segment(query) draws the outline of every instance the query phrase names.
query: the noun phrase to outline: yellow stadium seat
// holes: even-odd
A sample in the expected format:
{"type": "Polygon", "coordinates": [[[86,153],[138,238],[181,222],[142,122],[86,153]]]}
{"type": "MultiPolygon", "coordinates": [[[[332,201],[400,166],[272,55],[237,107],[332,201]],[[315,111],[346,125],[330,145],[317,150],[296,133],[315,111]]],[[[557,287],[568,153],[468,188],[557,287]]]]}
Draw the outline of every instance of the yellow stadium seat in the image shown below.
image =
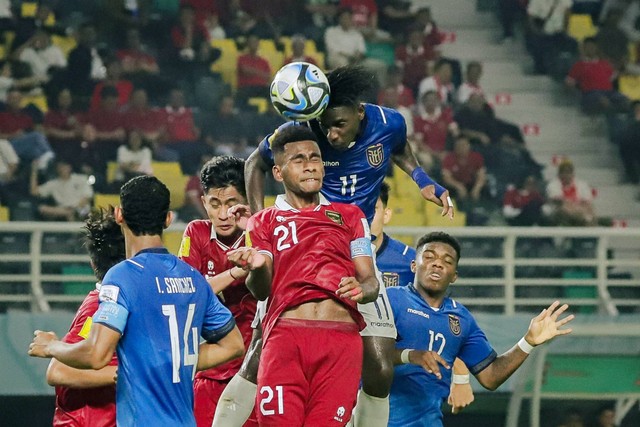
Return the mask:
{"type": "Polygon", "coordinates": [[[5,59],[7,50],[4,45],[0,45],[0,61],[3,61],[5,59]]]}
{"type": "Polygon", "coordinates": [[[388,226],[422,226],[426,225],[425,209],[419,209],[415,201],[416,197],[413,198],[401,197],[390,195],[388,203],[388,207],[393,211],[392,216],[388,226]]]}
{"type": "Polygon", "coordinates": [[[97,209],[98,208],[107,208],[110,206],[114,206],[114,207],[119,205],[119,194],[101,194],[99,193],[94,195],[93,207],[97,209]]]}
{"type": "Polygon", "coordinates": [[[9,208],[5,206],[0,206],[0,222],[4,222],[9,221],[10,217],[10,215],[9,208]]]}
{"type": "Polygon", "coordinates": [[[188,180],[187,176],[183,175],[180,166],[179,162],[152,162],[153,175],[155,176],[167,186],[171,194],[171,198],[170,209],[174,210],[182,207],[184,203],[184,196],[186,184],[188,180]]]}
{"type": "Polygon", "coordinates": [[[638,61],[638,53],[636,44],[632,42],[631,41],[628,45],[628,47],[629,63],[634,64],[638,61]]]}
{"type": "Polygon", "coordinates": [[[165,246],[171,254],[177,255],[181,244],[183,233],[176,231],[165,231],[163,234],[163,242],[165,246]]]}
{"type": "Polygon", "coordinates": [[[32,104],[38,108],[42,113],[46,113],[48,110],[48,104],[47,99],[45,95],[26,95],[22,97],[21,106],[23,107],[32,104]]]}
{"type": "Polygon", "coordinates": [[[265,54],[263,55],[269,54],[274,52],[278,52],[274,40],[270,39],[261,39],[260,41],[259,39],[258,52],[261,54],[265,54]]]}
{"type": "Polygon", "coordinates": [[[59,47],[63,52],[67,58],[70,52],[76,47],[77,43],[75,38],[73,37],[66,36],[52,35],[51,39],[53,44],[59,47]]]}
{"type": "Polygon", "coordinates": [[[621,93],[631,100],[634,101],[640,100],[640,76],[630,75],[623,75],[619,77],[618,84],[620,93],[621,93]]]}
{"type": "Polygon", "coordinates": [[[313,58],[316,62],[316,63],[321,70],[325,70],[325,57],[324,53],[320,52],[315,52],[309,55],[309,56],[313,58]]]}
{"type": "Polygon", "coordinates": [[[111,162],[107,162],[107,172],[106,177],[107,179],[107,183],[112,183],[115,181],[116,177],[116,173],[118,169],[118,163],[114,161],[109,161],[111,162]]]}
{"type": "Polygon", "coordinates": [[[260,97],[253,97],[248,99],[248,104],[252,106],[256,107],[258,114],[264,114],[267,110],[269,107],[269,102],[266,98],[260,97]]]}
{"type": "Polygon", "coordinates": [[[211,70],[214,72],[220,73],[225,83],[229,84],[234,90],[237,88],[237,65],[238,51],[236,43],[233,39],[219,39],[211,41],[211,46],[221,50],[221,56],[212,66],[211,70]]]}
{"type": "Polygon", "coordinates": [[[591,16],[587,14],[572,14],[569,19],[568,28],[567,33],[573,38],[579,41],[581,41],[588,37],[594,36],[598,31],[597,27],[593,24],[591,16]]]}
{"type": "Polygon", "coordinates": [[[21,7],[21,17],[26,18],[35,16],[37,8],[37,2],[22,2],[21,7]]]}
{"type": "Polygon", "coordinates": [[[274,206],[275,202],[277,196],[271,196],[267,195],[265,196],[264,197],[264,208],[274,206]]]}

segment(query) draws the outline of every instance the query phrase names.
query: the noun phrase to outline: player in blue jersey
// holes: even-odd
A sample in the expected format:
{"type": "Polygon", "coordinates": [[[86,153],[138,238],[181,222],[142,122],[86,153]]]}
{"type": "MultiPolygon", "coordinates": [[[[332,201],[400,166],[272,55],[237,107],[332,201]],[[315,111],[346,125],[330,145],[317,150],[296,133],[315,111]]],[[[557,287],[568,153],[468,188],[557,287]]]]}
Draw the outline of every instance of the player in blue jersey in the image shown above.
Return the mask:
{"type": "Polygon", "coordinates": [[[483,387],[493,391],[510,377],[522,364],[535,346],[545,343],[557,336],[569,334],[572,329],[559,329],[574,318],[572,314],[559,320],[559,316],[569,307],[556,301],[531,320],[528,331],[522,339],[508,351],[498,356],[468,310],[458,302],[446,296],[450,285],[456,281],[460,250],[458,241],[446,233],[434,232],[424,236],[418,241],[416,261],[412,266],[415,271],[415,280],[412,286],[390,288],[388,294],[395,317],[398,334],[394,363],[396,367],[390,397],[390,410],[389,427],[432,427],[442,426],[441,405],[448,394],[451,380],[450,366],[458,356],[468,367],[483,387]],[[440,369],[439,364],[448,369],[440,369]]]}
{"type": "Polygon", "coordinates": [[[117,351],[119,370],[116,388],[117,422],[118,426],[134,426],[143,422],[149,425],[196,426],[193,411],[193,380],[196,370],[208,368],[240,356],[244,350],[242,338],[228,309],[221,304],[202,275],[170,253],[162,245],[162,231],[170,224],[172,216],[169,210],[169,190],[156,177],[145,176],[132,179],[123,186],[120,193],[121,207],[116,208],[115,217],[124,234],[127,259],[112,267],[104,277],[100,292],[100,305],[93,317],[93,325],[87,339],[75,344],[60,342],[53,332],[36,331],[34,340],[29,349],[29,355],[39,357],[52,357],[69,366],[82,369],[100,369],[110,362],[113,352],[117,351]]]}
{"type": "MultiPolygon", "coordinates": [[[[360,67],[340,67],[327,75],[331,91],[329,106],[319,119],[302,124],[291,122],[283,124],[275,133],[288,126],[309,126],[317,136],[325,171],[325,175],[321,192],[329,201],[354,204],[361,208],[370,223],[373,217],[381,185],[392,162],[413,178],[425,199],[443,207],[442,214],[452,218],[454,213],[448,191],[431,179],[418,164],[407,140],[405,120],[397,110],[360,102],[362,98],[371,88],[374,78],[360,67]]],[[[393,365],[391,360],[396,334],[384,287],[381,287],[379,301],[359,307],[367,323],[367,328],[360,333],[364,339],[363,388],[359,394],[354,419],[355,426],[377,427],[386,425],[389,410],[388,397],[393,374],[393,365]]],[[[226,426],[241,426],[248,414],[238,413],[238,408],[247,408],[245,395],[255,394],[255,381],[261,344],[257,329],[242,368],[226,389],[220,400],[229,404],[220,406],[214,420],[224,417],[226,426]],[[235,404],[240,401],[246,404],[235,404]]],[[[269,135],[260,144],[258,148],[247,160],[245,167],[248,200],[252,211],[256,212],[264,208],[264,176],[274,165],[270,144],[273,135],[269,135]]]]}

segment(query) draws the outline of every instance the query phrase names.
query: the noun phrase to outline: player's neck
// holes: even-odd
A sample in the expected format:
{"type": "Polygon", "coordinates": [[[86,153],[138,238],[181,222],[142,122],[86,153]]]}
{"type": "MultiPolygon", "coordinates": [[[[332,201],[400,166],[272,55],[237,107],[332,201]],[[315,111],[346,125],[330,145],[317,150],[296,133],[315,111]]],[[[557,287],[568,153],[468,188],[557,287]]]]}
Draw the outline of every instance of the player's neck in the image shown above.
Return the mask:
{"type": "Polygon", "coordinates": [[[445,298],[446,290],[442,292],[430,292],[426,290],[418,284],[414,285],[418,293],[429,306],[433,308],[440,308],[445,298]]]}
{"type": "Polygon", "coordinates": [[[375,252],[378,253],[383,245],[385,241],[385,236],[384,232],[380,232],[372,242],[375,248],[375,252]]]}
{"type": "Polygon", "coordinates": [[[290,206],[296,209],[301,210],[306,208],[317,207],[320,203],[320,193],[310,194],[297,194],[286,189],[285,190],[285,199],[290,206]]]}
{"type": "Polygon", "coordinates": [[[153,248],[158,247],[163,247],[163,242],[161,236],[157,235],[148,235],[136,236],[129,233],[125,233],[126,255],[127,258],[130,258],[134,256],[139,252],[145,249],[153,248]]]}
{"type": "Polygon", "coordinates": [[[243,230],[239,229],[237,229],[233,234],[226,236],[222,236],[218,235],[217,238],[220,242],[228,246],[231,246],[239,239],[243,232],[243,230]]]}

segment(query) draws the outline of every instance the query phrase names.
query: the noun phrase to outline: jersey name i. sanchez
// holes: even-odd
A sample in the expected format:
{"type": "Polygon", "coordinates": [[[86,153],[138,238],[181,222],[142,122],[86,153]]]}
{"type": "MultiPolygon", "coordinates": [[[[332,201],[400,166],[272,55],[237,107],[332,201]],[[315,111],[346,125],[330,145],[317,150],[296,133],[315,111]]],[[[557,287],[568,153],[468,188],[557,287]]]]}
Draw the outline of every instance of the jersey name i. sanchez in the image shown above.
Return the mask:
{"type": "MultiPolygon", "coordinates": [[[[330,201],[357,205],[364,213],[368,221],[372,220],[381,184],[386,176],[393,155],[403,153],[407,142],[406,124],[401,114],[395,110],[372,104],[364,104],[365,117],[361,123],[358,135],[352,146],[344,151],[335,150],[329,143],[317,120],[308,121],[308,125],[318,137],[325,173],[321,193],[330,201]]],[[[269,143],[273,133],[262,141],[258,148],[260,155],[267,165],[272,166],[274,162],[269,143]]],[[[277,131],[282,129],[300,123],[288,122],[279,127],[277,131]]]]}
{"type": "Polygon", "coordinates": [[[338,297],[335,293],[342,278],[355,276],[355,266],[352,259],[361,256],[371,256],[371,245],[368,224],[361,210],[356,206],[329,202],[321,194],[320,204],[313,208],[300,210],[293,208],[281,194],[276,200],[275,206],[262,210],[250,218],[247,227],[247,244],[273,259],[273,277],[266,315],[263,321],[263,334],[265,342],[281,314],[288,309],[312,300],[333,299],[346,307],[360,329],[364,329],[365,323],[358,310],[355,302],[338,297]]]}

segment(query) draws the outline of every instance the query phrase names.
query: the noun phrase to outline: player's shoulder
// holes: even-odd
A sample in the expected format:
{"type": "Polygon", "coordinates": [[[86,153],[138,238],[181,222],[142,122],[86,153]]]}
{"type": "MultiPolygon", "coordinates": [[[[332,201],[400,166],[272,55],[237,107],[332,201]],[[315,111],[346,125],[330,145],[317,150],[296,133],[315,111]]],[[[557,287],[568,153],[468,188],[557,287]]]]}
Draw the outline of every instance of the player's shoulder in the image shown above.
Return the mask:
{"type": "Polygon", "coordinates": [[[364,104],[366,118],[373,124],[378,125],[383,124],[390,128],[404,126],[405,120],[401,113],[394,109],[374,104],[364,104]]]}
{"type": "Polygon", "coordinates": [[[273,218],[277,215],[278,210],[275,206],[271,206],[263,209],[253,214],[249,219],[247,227],[247,231],[250,231],[255,228],[271,222],[273,218]]]}
{"type": "Polygon", "coordinates": [[[391,303],[391,306],[399,306],[403,304],[403,301],[410,301],[412,294],[412,285],[407,286],[393,286],[386,289],[387,295],[391,303]]]}
{"type": "Polygon", "coordinates": [[[327,209],[337,211],[350,218],[358,217],[363,217],[364,219],[364,214],[360,207],[354,204],[350,204],[338,202],[332,202],[326,206],[327,209]]]}
{"type": "Polygon", "coordinates": [[[200,219],[189,222],[185,230],[185,235],[192,237],[196,236],[205,235],[203,234],[210,235],[211,233],[211,228],[212,224],[210,220],[200,219]]]}
{"type": "Polygon", "coordinates": [[[409,258],[412,260],[414,259],[416,254],[416,250],[412,247],[398,240],[388,237],[389,240],[388,245],[389,249],[396,253],[400,256],[409,258]]]}

